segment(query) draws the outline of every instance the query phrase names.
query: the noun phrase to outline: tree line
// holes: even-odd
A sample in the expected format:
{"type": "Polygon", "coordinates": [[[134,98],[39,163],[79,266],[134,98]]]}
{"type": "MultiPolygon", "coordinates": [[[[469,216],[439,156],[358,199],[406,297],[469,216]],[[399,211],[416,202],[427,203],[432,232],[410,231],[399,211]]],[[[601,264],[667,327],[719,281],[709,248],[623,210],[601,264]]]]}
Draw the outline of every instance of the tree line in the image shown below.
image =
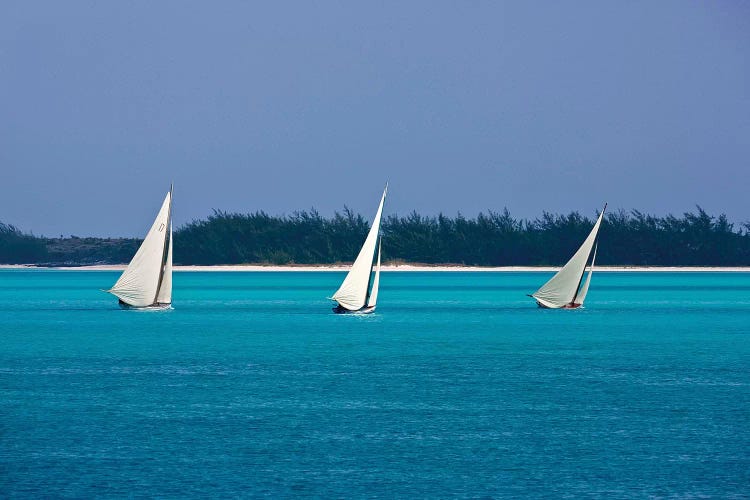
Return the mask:
{"type": "MultiPolygon", "coordinates": [[[[561,265],[572,255],[591,229],[594,219],[575,212],[565,215],[545,214],[532,220],[514,218],[507,209],[501,212],[486,212],[474,217],[423,216],[415,212],[402,216],[392,215],[383,219],[383,261],[412,263],[490,266],[519,265],[561,265]]],[[[190,222],[175,231],[174,258],[175,264],[196,265],[259,263],[276,264],[326,264],[350,262],[354,259],[369,229],[368,221],[360,215],[345,209],[331,217],[324,217],[314,210],[297,212],[291,215],[272,216],[262,211],[246,214],[217,211],[205,219],[190,222]]],[[[662,217],[644,214],[636,210],[607,213],[602,224],[597,264],[605,265],[700,266],[750,266],[750,225],[746,223],[736,227],[723,215],[715,217],[698,207],[695,211],[678,216],[669,215],[662,217]]],[[[0,263],[64,264],[127,263],[140,245],[139,239],[109,238],[44,238],[22,233],[17,227],[0,223],[0,263]]]]}

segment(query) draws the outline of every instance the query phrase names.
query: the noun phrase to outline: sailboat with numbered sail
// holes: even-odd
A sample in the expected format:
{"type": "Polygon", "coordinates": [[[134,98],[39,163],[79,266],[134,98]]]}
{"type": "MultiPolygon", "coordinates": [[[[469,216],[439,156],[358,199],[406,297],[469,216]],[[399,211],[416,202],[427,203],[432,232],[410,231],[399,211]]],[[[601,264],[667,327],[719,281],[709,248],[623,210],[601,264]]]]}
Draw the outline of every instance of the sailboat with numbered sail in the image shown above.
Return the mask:
{"type": "Polygon", "coordinates": [[[536,300],[539,307],[554,309],[574,309],[582,307],[590,286],[598,245],[598,234],[607,206],[606,202],[604,207],[589,235],[578,250],[571,258],[555,275],[533,294],[529,295],[536,300]],[[585,282],[583,280],[587,265],[589,269],[585,282]]]}
{"type": "Polygon", "coordinates": [[[138,250],[120,277],[111,289],[105,291],[118,297],[120,305],[125,308],[146,309],[166,309],[171,307],[172,297],[172,259],[173,247],[172,214],[172,185],[166,195],[156,218],[138,250]]]}
{"type": "Polygon", "coordinates": [[[364,243],[357,257],[341,285],[331,299],[337,302],[334,312],[339,314],[348,313],[357,313],[364,314],[374,312],[377,303],[380,275],[382,239],[380,235],[380,230],[383,208],[388,188],[386,184],[374,219],[364,243]],[[374,257],[377,248],[377,258],[374,257]]]}

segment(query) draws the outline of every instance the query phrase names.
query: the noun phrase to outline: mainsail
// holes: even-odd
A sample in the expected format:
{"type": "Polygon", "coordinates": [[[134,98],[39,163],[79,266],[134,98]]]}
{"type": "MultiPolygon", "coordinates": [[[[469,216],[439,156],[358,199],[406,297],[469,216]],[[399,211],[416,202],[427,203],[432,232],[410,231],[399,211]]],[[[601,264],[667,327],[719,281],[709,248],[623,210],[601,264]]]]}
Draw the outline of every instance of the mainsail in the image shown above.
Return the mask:
{"type": "Polygon", "coordinates": [[[134,307],[145,307],[161,303],[171,303],[172,241],[171,206],[172,193],[170,189],[153,224],[135,255],[114,286],[108,291],[119,298],[124,303],[134,307]]]}
{"type": "Polygon", "coordinates": [[[597,240],[598,233],[606,208],[606,204],[590,233],[579,249],[567,263],[554,276],[532,295],[542,306],[550,308],[560,308],[574,304],[582,304],[588,289],[588,279],[582,291],[584,296],[579,302],[577,298],[585,269],[597,240]]]}
{"type": "Polygon", "coordinates": [[[168,248],[162,275],[162,279],[156,302],[160,304],[171,304],[172,300],[172,268],[173,240],[172,221],[170,215],[169,231],[168,240],[169,238],[168,248]]]}
{"type": "Polygon", "coordinates": [[[375,307],[377,300],[379,286],[379,282],[381,266],[381,258],[382,236],[379,241],[378,247],[378,251],[377,262],[375,270],[375,274],[372,286],[368,300],[367,307],[375,307]]]}
{"type": "Polygon", "coordinates": [[[332,297],[344,308],[351,311],[356,311],[362,308],[367,302],[374,256],[380,228],[383,207],[387,192],[387,184],[378,208],[368,235],[355,261],[340,287],[332,297]]]}
{"type": "Polygon", "coordinates": [[[598,245],[597,243],[594,248],[593,254],[586,280],[583,285],[579,292],[574,301],[575,304],[580,305],[584,303],[590,284],[593,272],[598,245]]]}

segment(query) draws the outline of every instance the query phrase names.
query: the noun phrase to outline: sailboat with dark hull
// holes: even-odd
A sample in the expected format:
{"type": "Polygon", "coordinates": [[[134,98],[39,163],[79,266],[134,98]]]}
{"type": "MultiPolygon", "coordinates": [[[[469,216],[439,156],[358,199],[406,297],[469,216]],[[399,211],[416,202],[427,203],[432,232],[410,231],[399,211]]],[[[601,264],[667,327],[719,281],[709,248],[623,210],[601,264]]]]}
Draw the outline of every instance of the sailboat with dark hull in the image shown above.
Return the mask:
{"type": "Polygon", "coordinates": [[[113,287],[106,291],[118,297],[120,306],[124,308],[145,309],[165,309],[171,307],[172,297],[172,265],[173,243],[172,218],[172,188],[170,187],[154,222],[135,255],[113,287]]]}
{"type": "Polygon", "coordinates": [[[598,233],[607,206],[605,202],[604,207],[589,235],[578,250],[571,258],[555,275],[533,294],[529,295],[536,300],[539,307],[554,309],[576,309],[582,307],[588,292],[593,272],[598,244],[598,233]],[[584,275],[588,266],[588,273],[584,282],[584,275]]]}
{"type": "Polygon", "coordinates": [[[332,309],[337,314],[355,313],[364,314],[373,312],[376,307],[379,285],[381,262],[381,252],[382,240],[379,235],[383,208],[387,192],[387,184],[369,232],[365,241],[359,253],[350,270],[341,285],[332,298],[338,304],[332,309]],[[377,245],[377,259],[374,258],[377,245]]]}

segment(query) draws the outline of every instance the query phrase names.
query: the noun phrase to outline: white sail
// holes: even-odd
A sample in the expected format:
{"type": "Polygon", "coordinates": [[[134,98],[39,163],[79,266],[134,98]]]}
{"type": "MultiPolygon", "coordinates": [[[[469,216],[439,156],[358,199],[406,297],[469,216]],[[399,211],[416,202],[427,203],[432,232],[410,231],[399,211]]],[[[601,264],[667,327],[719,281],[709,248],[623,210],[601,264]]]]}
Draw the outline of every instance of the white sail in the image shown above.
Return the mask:
{"type": "Polygon", "coordinates": [[[158,294],[156,302],[160,304],[171,304],[172,300],[172,265],[173,243],[172,221],[170,216],[169,233],[169,239],[167,255],[164,266],[161,284],[159,288],[158,294]]]}
{"type": "Polygon", "coordinates": [[[589,267],[589,271],[585,282],[575,299],[575,303],[579,305],[583,305],[589,288],[594,267],[598,244],[594,248],[592,259],[591,263],[589,267]]]}
{"type": "Polygon", "coordinates": [[[171,190],[166,196],[159,212],[152,226],[134,257],[116,283],[109,291],[116,296],[123,302],[134,307],[145,307],[155,304],[165,256],[166,237],[170,224],[171,190]]]}
{"type": "Polygon", "coordinates": [[[532,295],[543,306],[551,308],[560,308],[571,304],[574,300],[578,291],[586,266],[597,236],[604,214],[603,210],[590,233],[576,253],[554,276],[532,295]]]}
{"type": "Polygon", "coordinates": [[[376,307],[379,286],[379,282],[381,266],[381,258],[382,236],[379,241],[378,248],[378,253],[377,262],[375,270],[375,274],[370,294],[367,305],[367,307],[376,307]]]}
{"type": "Polygon", "coordinates": [[[370,281],[376,244],[377,244],[384,202],[387,192],[386,186],[371,227],[366,239],[359,253],[350,270],[341,285],[332,298],[347,310],[356,311],[362,308],[365,304],[370,281]]]}

